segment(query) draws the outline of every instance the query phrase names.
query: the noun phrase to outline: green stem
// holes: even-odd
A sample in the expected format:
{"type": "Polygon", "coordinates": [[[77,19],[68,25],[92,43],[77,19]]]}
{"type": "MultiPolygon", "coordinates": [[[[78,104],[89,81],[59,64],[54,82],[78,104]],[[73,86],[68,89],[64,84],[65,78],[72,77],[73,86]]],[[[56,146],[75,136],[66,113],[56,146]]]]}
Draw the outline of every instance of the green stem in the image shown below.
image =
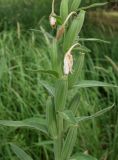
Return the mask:
{"type": "Polygon", "coordinates": [[[54,6],[55,0],[53,0],[52,3],[52,14],[54,14],[54,6]]]}

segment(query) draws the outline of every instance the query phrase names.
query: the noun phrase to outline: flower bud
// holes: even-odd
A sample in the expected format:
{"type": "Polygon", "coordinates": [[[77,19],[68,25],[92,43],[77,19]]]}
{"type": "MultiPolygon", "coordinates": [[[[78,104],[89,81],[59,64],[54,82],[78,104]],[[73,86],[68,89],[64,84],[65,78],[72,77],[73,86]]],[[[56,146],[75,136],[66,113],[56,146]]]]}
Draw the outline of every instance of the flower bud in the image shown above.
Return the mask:
{"type": "Polygon", "coordinates": [[[49,20],[51,27],[54,28],[56,27],[56,18],[54,16],[50,15],[49,20]]]}

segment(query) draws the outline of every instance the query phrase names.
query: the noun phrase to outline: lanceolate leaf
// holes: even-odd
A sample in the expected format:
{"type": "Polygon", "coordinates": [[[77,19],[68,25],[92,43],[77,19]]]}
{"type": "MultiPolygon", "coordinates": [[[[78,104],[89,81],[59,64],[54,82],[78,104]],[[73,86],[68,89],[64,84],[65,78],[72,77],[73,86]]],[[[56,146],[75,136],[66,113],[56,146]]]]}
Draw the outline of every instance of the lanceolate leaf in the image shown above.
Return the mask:
{"type": "Polygon", "coordinates": [[[63,118],[64,119],[68,121],[73,124],[76,124],[76,119],[72,111],[70,110],[65,110],[67,111],[59,112],[59,113],[63,118]]]}
{"type": "Polygon", "coordinates": [[[78,9],[81,10],[81,9],[85,10],[96,7],[103,6],[109,3],[107,2],[103,3],[95,3],[91,5],[80,8],[78,9]]]}
{"type": "Polygon", "coordinates": [[[52,138],[57,138],[57,132],[56,117],[54,105],[52,102],[51,98],[49,97],[46,104],[46,113],[47,127],[50,134],[52,138]]]}
{"type": "Polygon", "coordinates": [[[84,64],[84,60],[85,54],[84,53],[80,53],[80,57],[78,57],[78,61],[76,62],[75,69],[73,72],[74,73],[70,76],[69,87],[70,88],[72,88],[74,84],[76,84],[81,74],[84,64]]]}
{"type": "Polygon", "coordinates": [[[47,132],[46,123],[44,119],[40,118],[30,118],[28,119],[27,119],[20,121],[5,120],[0,120],[0,125],[6,126],[19,128],[19,127],[23,128],[21,127],[25,128],[23,127],[39,130],[37,131],[41,131],[47,134],[47,132]]]}
{"type": "Polygon", "coordinates": [[[80,98],[78,94],[74,96],[70,104],[69,109],[74,113],[72,114],[76,115],[79,109],[80,103],[80,98]]]}
{"type": "Polygon", "coordinates": [[[82,0],[71,0],[69,1],[70,3],[70,11],[75,11],[79,8],[81,1],[82,0]]]}
{"type": "Polygon", "coordinates": [[[60,79],[62,80],[58,80],[56,84],[55,93],[55,99],[54,97],[55,101],[54,99],[55,103],[55,107],[56,111],[63,111],[65,107],[67,97],[68,87],[68,83],[67,79],[60,79]]]}
{"type": "Polygon", "coordinates": [[[73,87],[80,88],[94,87],[118,87],[118,86],[115,86],[115,85],[103,82],[90,80],[82,80],[84,81],[79,81],[79,83],[78,84],[73,86],[73,87]]]}
{"type": "Polygon", "coordinates": [[[91,38],[79,38],[79,41],[89,41],[98,42],[110,44],[110,42],[109,41],[101,40],[103,39],[91,38]]]}
{"type": "Polygon", "coordinates": [[[11,146],[12,151],[13,151],[20,160],[33,160],[30,156],[19,147],[18,146],[14,144],[10,144],[11,146]]]}
{"type": "Polygon", "coordinates": [[[59,76],[57,72],[53,70],[47,70],[39,69],[35,70],[29,69],[25,69],[32,72],[37,72],[45,74],[51,75],[57,78],[59,77],[59,76]]]}
{"type": "Polygon", "coordinates": [[[63,47],[64,47],[64,51],[66,54],[66,52],[74,43],[77,38],[77,37],[80,32],[84,22],[85,15],[85,11],[81,10],[78,16],[73,20],[71,25],[70,26],[70,27],[65,36],[63,47]]]}
{"type": "Polygon", "coordinates": [[[87,155],[83,153],[77,153],[73,156],[72,157],[72,158],[68,160],[97,160],[97,159],[89,155],[87,155]]]}
{"type": "Polygon", "coordinates": [[[52,68],[52,70],[57,71],[58,64],[57,61],[58,50],[57,45],[56,39],[53,39],[51,44],[50,45],[49,51],[50,55],[51,62],[52,68]]]}
{"type": "Polygon", "coordinates": [[[72,153],[73,149],[74,146],[76,141],[77,135],[77,127],[73,127],[71,128],[70,128],[67,135],[62,148],[61,157],[60,159],[63,160],[68,160],[70,157],[72,153]]]}
{"type": "Polygon", "coordinates": [[[55,89],[54,88],[51,84],[45,81],[41,80],[39,83],[46,89],[51,96],[54,96],[55,89]]]}
{"type": "Polygon", "coordinates": [[[68,0],[62,0],[61,2],[60,11],[60,15],[62,19],[63,23],[64,21],[68,15],[68,0]]]}
{"type": "Polygon", "coordinates": [[[102,110],[101,110],[94,114],[90,116],[78,117],[76,117],[77,124],[78,123],[79,123],[83,121],[89,120],[97,117],[107,112],[113,108],[114,104],[113,105],[102,110]]]}

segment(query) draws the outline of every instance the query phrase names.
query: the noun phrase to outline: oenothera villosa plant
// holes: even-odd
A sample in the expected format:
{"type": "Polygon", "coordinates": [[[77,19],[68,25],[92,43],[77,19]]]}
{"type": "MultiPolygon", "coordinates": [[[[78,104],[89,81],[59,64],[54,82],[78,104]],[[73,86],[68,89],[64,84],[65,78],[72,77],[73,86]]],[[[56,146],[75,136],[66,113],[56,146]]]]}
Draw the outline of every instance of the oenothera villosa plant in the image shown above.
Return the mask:
{"type": "MultiPolygon", "coordinates": [[[[1,120],[0,123],[2,125],[16,127],[29,127],[37,130],[48,136],[53,142],[53,151],[55,160],[97,160],[91,156],[81,153],[73,153],[77,137],[78,126],[81,121],[85,121],[96,117],[104,113],[112,108],[113,106],[109,107],[98,112],[93,115],[89,116],[80,117],[76,116],[80,106],[80,97],[78,97],[78,93],[82,90],[76,90],[81,88],[102,86],[105,87],[112,87],[113,85],[97,81],[81,80],[80,75],[81,75],[84,63],[85,54],[90,50],[81,44],[82,41],[101,41],[101,40],[89,38],[89,39],[80,38],[79,36],[85,19],[85,10],[91,7],[99,6],[104,4],[95,4],[87,7],[79,8],[81,0],[62,0],[60,6],[60,15],[56,15],[54,7],[55,1],[53,0],[52,3],[52,11],[49,17],[50,24],[52,28],[57,33],[53,36],[48,33],[41,27],[41,31],[43,32],[45,39],[46,46],[48,51],[49,55],[48,55],[50,63],[47,70],[39,70],[39,72],[44,73],[51,75],[50,82],[47,80],[40,80],[40,84],[45,88],[49,95],[47,99],[46,106],[46,113],[40,117],[36,118],[34,117],[20,121],[13,121],[1,120]],[[68,96],[72,90],[73,94],[70,101],[68,96]]],[[[18,157],[23,160],[32,160],[32,158],[28,155],[19,147],[11,143],[11,148],[18,157]]]]}

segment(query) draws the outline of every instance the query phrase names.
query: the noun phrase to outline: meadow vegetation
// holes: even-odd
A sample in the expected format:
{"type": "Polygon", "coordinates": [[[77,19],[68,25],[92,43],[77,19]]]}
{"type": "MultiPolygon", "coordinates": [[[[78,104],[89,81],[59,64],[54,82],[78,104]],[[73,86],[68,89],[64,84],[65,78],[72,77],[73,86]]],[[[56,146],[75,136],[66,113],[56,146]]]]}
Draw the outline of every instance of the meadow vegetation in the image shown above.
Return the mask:
{"type": "MultiPolygon", "coordinates": [[[[0,39],[0,160],[40,160],[66,160],[70,159],[85,160],[118,160],[118,91],[117,87],[118,83],[118,58],[117,54],[118,46],[118,31],[108,26],[101,25],[101,27],[93,24],[86,19],[84,20],[85,13],[82,9],[78,14],[71,17],[66,25],[64,36],[62,34],[58,43],[55,38],[58,28],[53,30],[49,25],[48,18],[51,11],[51,4],[48,0],[44,1],[22,1],[20,2],[16,0],[11,3],[7,0],[5,2],[1,0],[1,6],[9,9],[1,10],[0,39]],[[74,65],[72,72],[68,75],[64,75],[63,70],[63,64],[64,56],[73,44],[78,44],[77,37],[81,46],[76,47],[72,52],[74,65]],[[77,32],[72,40],[73,27],[77,28],[77,32]],[[78,19],[79,23],[76,22],[77,17],[78,19]],[[80,33],[78,39],[78,31],[80,33]],[[104,43],[108,41],[111,43],[104,43]]],[[[65,6],[60,8],[61,18],[57,17],[58,21],[58,26],[61,26],[69,14],[65,12],[65,6]]],[[[86,4],[82,2],[81,6],[89,5],[91,2],[87,0],[86,4]]],[[[59,4],[55,4],[59,13],[59,4]]]]}

